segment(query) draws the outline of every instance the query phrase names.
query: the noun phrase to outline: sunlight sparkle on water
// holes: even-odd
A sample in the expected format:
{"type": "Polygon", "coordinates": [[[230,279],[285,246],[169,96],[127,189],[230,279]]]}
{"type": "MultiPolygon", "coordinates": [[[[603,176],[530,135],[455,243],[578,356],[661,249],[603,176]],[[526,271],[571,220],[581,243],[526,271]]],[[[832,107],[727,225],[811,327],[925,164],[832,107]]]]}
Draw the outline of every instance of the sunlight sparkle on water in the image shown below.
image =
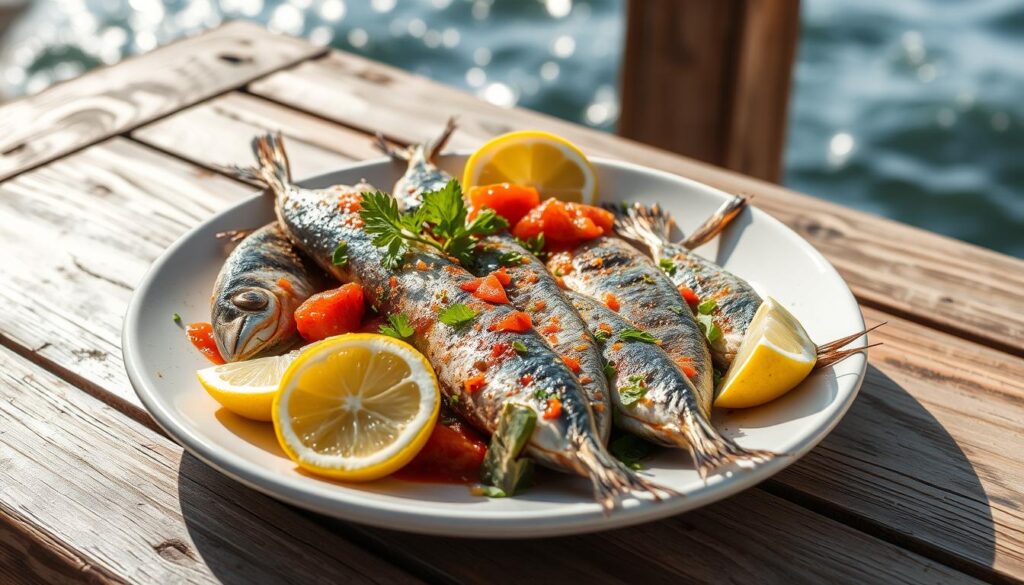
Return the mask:
{"type": "Polygon", "coordinates": [[[503,107],[511,107],[515,105],[517,101],[517,97],[513,89],[504,83],[495,82],[487,85],[479,94],[479,96],[491,103],[503,107]]]}
{"type": "Polygon", "coordinates": [[[827,156],[830,166],[837,167],[843,166],[847,161],[855,146],[855,141],[851,134],[844,132],[840,132],[833,135],[829,143],[828,156],[827,156]]]}
{"type": "Polygon", "coordinates": [[[575,39],[573,37],[566,35],[562,35],[556,39],[552,46],[552,53],[557,57],[565,59],[571,57],[575,51],[576,45],[575,39]]]}
{"type": "Polygon", "coordinates": [[[344,18],[346,11],[346,4],[341,0],[323,0],[320,4],[318,10],[320,16],[323,20],[331,22],[339,21],[344,18]]]}
{"type": "Polygon", "coordinates": [[[359,48],[363,47],[368,43],[369,37],[368,33],[363,28],[354,28],[347,34],[347,41],[354,47],[359,48]]]}
{"type": "Polygon", "coordinates": [[[572,0],[545,0],[545,7],[550,15],[555,18],[562,18],[568,15],[572,9],[572,0]]]}

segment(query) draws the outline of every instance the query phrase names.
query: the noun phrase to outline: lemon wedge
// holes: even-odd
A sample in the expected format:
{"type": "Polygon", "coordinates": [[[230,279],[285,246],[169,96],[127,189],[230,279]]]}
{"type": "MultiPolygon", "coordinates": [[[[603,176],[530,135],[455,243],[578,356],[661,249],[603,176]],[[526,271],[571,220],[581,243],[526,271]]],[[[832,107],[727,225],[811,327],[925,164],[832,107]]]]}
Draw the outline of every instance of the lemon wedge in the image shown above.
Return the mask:
{"type": "Polygon", "coordinates": [[[244,417],[260,421],[270,421],[272,404],[282,375],[299,353],[295,351],[284,355],[267,357],[214,366],[196,371],[199,382],[213,398],[229,411],[244,417]]]}
{"type": "Polygon", "coordinates": [[[466,163],[463,180],[463,188],[468,189],[474,186],[504,183],[511,183],[536,188],[543,197],[553,197],[570,202],[594,204],[597,194],[597,180],[595,171],[581,150],[570,142],[556,135],[541,131],[518,131],[499,136],[491,140],[475,151],[466,163]]]}
{"type": "Polygon", "coordinates": [[[777,398],[798,385],[812,370],[816,362],[816,347],[798,320],[777,301],[769,297],[759,307],[738,350],[737,355],[722,381],[719,391],[714,403],[715,407],[734,408],[745,408],[761,405],[777,398]]]}
{"type": "Polygon", "coordinates": [[[306,471],[346,481],[369,481],[388,475],[408,463],[422,448],[432,431],[438,416],[440,393],[435,374],[425,357],[408,344],[388,336],[372,334],[349,334],[329,338],[304,348],[282,377],[272,410],[274,426],[279,443],[290,458],[306,471]]]}

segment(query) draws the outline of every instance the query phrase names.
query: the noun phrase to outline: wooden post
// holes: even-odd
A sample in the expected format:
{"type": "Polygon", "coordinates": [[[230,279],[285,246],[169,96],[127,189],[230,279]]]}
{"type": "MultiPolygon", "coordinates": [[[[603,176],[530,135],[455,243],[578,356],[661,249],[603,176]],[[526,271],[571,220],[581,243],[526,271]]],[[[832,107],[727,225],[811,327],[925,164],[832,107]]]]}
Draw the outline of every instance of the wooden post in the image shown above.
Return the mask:
{"type": "Polygon", "coordinates": [[[628,5],[625,59],[623,64],[619,134],[760,178],[778,182],[781,176],[787,109],[792,68],[799,30],[799,0],[632,0],[628,5]]]}

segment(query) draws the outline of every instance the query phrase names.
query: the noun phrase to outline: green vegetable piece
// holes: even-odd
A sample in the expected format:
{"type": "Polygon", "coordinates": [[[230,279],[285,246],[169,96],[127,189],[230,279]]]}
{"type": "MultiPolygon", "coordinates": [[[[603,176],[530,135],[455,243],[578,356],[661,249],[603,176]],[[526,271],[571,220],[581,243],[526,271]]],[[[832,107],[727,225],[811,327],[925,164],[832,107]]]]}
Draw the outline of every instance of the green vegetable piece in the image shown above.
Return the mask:
{"type": "Polygon", "coordinates": [[[634,435],[624,434],[613,439],[609,444],[609,450],[611,454],[628,467],[635,470],[639,470],[643,468],[641,461],[651,455],[654,450],[654,446],[650,443],[634,435]]]}
{"type": "Polygon", "coordinates": [[[439,320],[445,324],[455,328],[459,328],[467,324],[473,320],[478,313],[466,305],[461,303],[456,303],[446,308],[439,313],[439,320]]]}
{"type": "Polygon", "coordinates": [[[609,333],[605,331],[599,330],[593,334],[594,338],[600,343],[605,343],[609,337],[609,333]]]}
{"type": "Polygon", "coordinates": [[[627,378],[627,383],[618,389],[619,393],[620,401],[623,405],[628,406],[634,404],[643,398],[646,394],[648,390],[646,383],[646,375],[632,375],[627,378]]]}
{"type": "Polygon", "coordinates": [[[180,326],[184,323],[181,316],[177,313],[173,313],[172,319],[174,323],[180,326]]]}
{"type": "Polygon", "coordinates": [[[516,352],[521,354],[526,353],[528,349],[526,345],[520,341],[513,341],[512,347],[516,352]]]}
{"type": "Polygon", "coordinates": [[[705,335],[708,341],[713,343],[722,337],[722,330],[713,322],[713,318],[709,315],[705,314],[699,314],[696,316],[698,324],[705,335]]]}
{"type": "Polygon", "coordinates": [[[485,485],[474,486],[472,491],[473,495],[495,498],[500,498],[507,497],[506,492],[497,487],[485,485]]]}
{"type": "Polygon", "coordinates": [[[415,332],[408,319],[403,313],[393,314],[388,316],[388,324],[379,326],[379,333],[399,339],[406,339],[412,336],[415,332]]]}
{"type": "Polygon", "coordinates": [[[709,315],[713,312],[717,305],[717,302],[712,298],[707,298],[699,303],[698,308],[698,312],[703,315],[709,315]]]}
{"type": "Polygon", "coordinates": [[[674,313],[678,315],[682,315],[684,310],[682,307],[676,306],[669,306],[668,309],[674,313]]]}
{"type": "Polygon", "coordinates": [[[648,333],[637,329],[629,328],[621,331],[618,336],[621,341],[639,341],[647,343],[656,344],[660,341],[648,333]]]}
{"type": "Polygon", "coordinates": [[[668,258],[663,258],[659,260],[659,267],[667,274],[671,276],[675,274],[677,270],[677,267],[674,261],[668,258]]]}
{"type": "Polygon", "coordinates": [[[332,253],[332,264],[339,267],[344,266],[348,261],[347,246],[349,245],[344,241],[340,241],[332,253]]]}
{"type": "Polygon", "coordinates": [[[497,428],[492,437],[491,442],[481,468],[481,483],[501,490],[505,495],[514,495],[524,489],[531,478],[533,469],[533,460],[519,457],[532,435],[536,425],[537,415],[533,409],[522,405],[506,403],[499,417],[497,428]]]}

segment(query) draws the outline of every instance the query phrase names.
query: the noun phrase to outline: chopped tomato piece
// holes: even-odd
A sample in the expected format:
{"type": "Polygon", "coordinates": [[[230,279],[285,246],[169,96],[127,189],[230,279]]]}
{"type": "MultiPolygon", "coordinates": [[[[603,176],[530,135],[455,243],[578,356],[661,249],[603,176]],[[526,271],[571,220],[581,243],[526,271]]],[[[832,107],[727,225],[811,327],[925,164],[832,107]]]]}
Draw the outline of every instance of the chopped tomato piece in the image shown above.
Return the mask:
{"type": "Polygon", "coordinates": [[[681,368],[682,371],[688,378],[693,379],[696,377],[697,373],[696,369],[694,367],[687,365],[682,365],[681,368]]]}
{"type": "Polygon", "coordinates": [[[224,364],[225,362],[216,344],[213,334],[212,325],[207,322],[196,322],[186,326],[186,333],[191,343],[208,359],[215,364],[224,364]]]}
{"type": "Polygon", "coordinates": [[[514,311],[506,317],[490,326],[488,330],[495,331],[505,331],[521,333],[529,330],[532,326],[532,320],[528,314],[520,311],[514,311]]]}
{"type": "Polygon", "coordinates": [[[361,210],[362,194],[357,192],[349,191],[339,195],[339,207],[344,211],[350,213],[354,213],[361,210]]]}
{"type": "Polygon", "coordinates": [[[349,283],[338,288],[318,293],[310,297],[297,308],[294,314],[298,331],[302,337],[308,341],[316,341],[336,335],[353,332],[359,329],[365,310],[363,288],[357,284],[349,283]]]}
{"type": "Polygon", "coordinates": [[[478,481],[479,468],[483,461],[487,450],[487,445],[478,434],[461,421],[457,421],[448,425],[438,422],[424,446],[410,463],[395,473],[395,477],[403,480],[451,483],[465,483],[478,481]]]}
{"type": "Polygon", "coordinates": [[[485,375],[481,373],[473,376],[464,381],[464,389],[469,394],[474,394],[486,385],[485,375]]]}
{"type": "Polygon", "coordinates": [[[613,311],[618,312],[621,307],[620,303],[617,296],[612,293],[605,293],[602,300],[607,307],[613,311]]]}
{"type": "Polygon", "coordinates": [[[565,251],[551,255],[547,263],[547,266],[550,271],[557,276],[563,276],[572,273],[574,269],[572,263],[573,257],[570,251],[565,251]]]}
{"type": "Polygon", "coordinates": [[[540,197],[536,188],[507,183],[472,187],[467,194],[471,204],[470,219],[474,218],[483,207],[491,208],[500,216],[504,217],[510,225],[514,225],[540,203],[540,197]]]}
{"type": "Polygon", "coordinates": [[[700,303],[700,299],[692,289],[684,285],[680,285],[678,289],[680,293],[686,302],[690,305],[696,305],[700,303]]]}
{"type": "Polygon", "coordinates": [[[477,298],[493,304],[508,304],[509,300],[501,282],[496,275],[492,274],[483,278],[479,286],[473,293],[477,298]]]}
{"type": "Polygon", "coordinates": [[[465,291],[470,292],[474,292],[478,289],[482,282],[484,278],[475,278],[470,280],[460,283],[460,288],[465,291]]]}
{"type": "Polygon", "coordinates": [[[506,272],[506,267],[502,266],[501,268],[497,270],[492,273],[503,286],[508,286],[511,282],[511,276],[506,272]]]}
{"type": "Polygon", "coordinates": [[[557,398],[552,398],[547,400],[547,406],[543,414],[543,419],[553,419],[559,417],[562,411],[562,402],[557,398]]]}
{"type": "Polygon", "coordinates": [[[533,382],[533,376],[530,374],[524,374],[520,379],[520,383],[524,386],[526,386],[533,382]]]}
{"type": "Polygon", "coordinates": [[[560,355],[561,358],[569,368],[572,372],[577,373],[580,371],[580,363],[579,359],[571,356],[565,355],[560,355]]]}
{"type": "Polygon", "coordinates": [[[497,358],[506,353],[512,348],[509,344],[502,342],[498,342],[493,346],[491,354],[493,358],[497,358]]]}
{"type": "Polygon", "coordinates": [[[420,271],[425,271],[428,269],[428,265],[421,259],[420,260],[419,258],[415,264],[415,268],[420,271]]]}
{"type": "Polygon", "coordinates": [[[600,236],[611,232],[614,218],[610,212],[599,208],[583,204],[566,202],[554,198],[550,198],[533,209],[514,225],[513,235],[525,240],[543,232],[549,249],[565,249],[568,244],[573,244],[600,236]]]}

